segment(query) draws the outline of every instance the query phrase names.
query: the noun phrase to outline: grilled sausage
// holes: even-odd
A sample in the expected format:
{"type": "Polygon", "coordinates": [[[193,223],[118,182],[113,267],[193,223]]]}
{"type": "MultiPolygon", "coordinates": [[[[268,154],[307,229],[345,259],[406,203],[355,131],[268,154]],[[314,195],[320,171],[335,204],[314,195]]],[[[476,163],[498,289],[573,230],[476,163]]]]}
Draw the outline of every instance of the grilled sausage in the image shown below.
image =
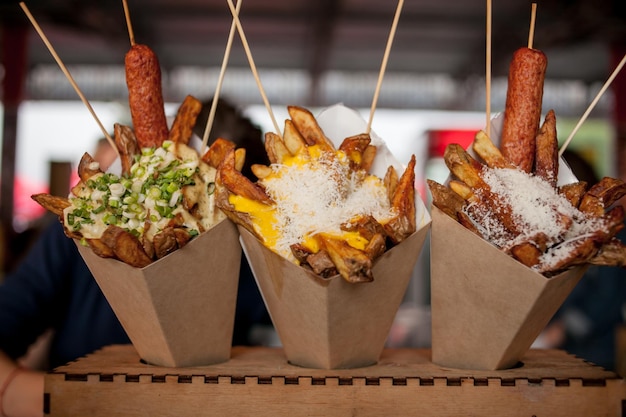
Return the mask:
{"type": "Polygon", "coordinates": [[[158,147],[167,139],[169,133],[165,114],[161,80],[161,71],[157,56],[148,46],[140,44],[134,44],[125,56],[125,68],[129,99],[129,103],[135,136],[140,147],[158,147]]]}
{"type": "Polygon", "coordinates": [[[515,51],[509,69],[508,84],[500,148],[505,158],[510,162],[526,172],[532,172],[535,150],[535,139],[538,132],[541,113],[544,81],[547,64],[547,59],[544,53],[538,50],[524,47],[515,51]]]}

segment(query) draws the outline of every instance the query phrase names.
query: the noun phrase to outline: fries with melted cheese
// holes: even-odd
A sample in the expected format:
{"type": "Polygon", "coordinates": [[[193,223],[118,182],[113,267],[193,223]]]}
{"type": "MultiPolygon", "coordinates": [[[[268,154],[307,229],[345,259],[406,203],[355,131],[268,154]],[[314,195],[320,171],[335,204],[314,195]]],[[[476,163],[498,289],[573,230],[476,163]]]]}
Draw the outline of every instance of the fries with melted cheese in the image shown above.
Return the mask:
{"type": "Polygon", "coordinates": [[[250,231],[267,247],[282,256],[324,277],[338,274],[351,283],[372,281],[372,263],[388,248],[399,243],[416,230],[414,178],[415,156],[390,193],[385,181],[367,172],[375,155],[375,148],[370,143],[369,134],[346,138],[338,148],[326,137],[312,114],[306,109],[292,105],[288,109],[291,119],[286,120],[284,137],[268,132],[265,143],[271,166],[256,166],[253,171],[260,178],[254,184],[234,170],[231,163],[226,162],[220,166],[216,182],[218,189],[217,204],[230,218],[250,231]]]}

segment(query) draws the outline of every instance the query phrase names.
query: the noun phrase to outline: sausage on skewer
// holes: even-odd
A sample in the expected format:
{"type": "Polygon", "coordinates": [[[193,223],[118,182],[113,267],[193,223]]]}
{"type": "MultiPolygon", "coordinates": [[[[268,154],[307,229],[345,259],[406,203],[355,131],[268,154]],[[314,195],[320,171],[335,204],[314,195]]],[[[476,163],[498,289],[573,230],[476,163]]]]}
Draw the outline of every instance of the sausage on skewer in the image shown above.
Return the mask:
{"type": "Polygon", "coordinates": [[[500,147],[503,155],[510,162],[526,172],[532,172],[534,159],[536,136],[538,132],[541,114],[544,79],[547,66],[547,59],[544,53],[538,50],[524,47],[514,52],[509,71],[507,92],[500,147]]]}
{"type": "Polygon", "coordinates": [[[140,44],[134,44],[125,56],[125,69],[129,98],[129,103],[134,132],[140,147],[158,147],[167,139],[169,133],[165,114],[161,80],[161,71],[157,56],[148,46],[140,44]]]}

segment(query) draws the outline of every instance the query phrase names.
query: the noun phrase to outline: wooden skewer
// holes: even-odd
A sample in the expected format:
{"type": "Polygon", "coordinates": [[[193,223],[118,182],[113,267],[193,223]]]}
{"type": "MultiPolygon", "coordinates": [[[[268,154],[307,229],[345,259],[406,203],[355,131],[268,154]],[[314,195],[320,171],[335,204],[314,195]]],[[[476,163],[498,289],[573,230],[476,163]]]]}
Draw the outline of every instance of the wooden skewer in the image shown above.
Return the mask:
{"type": "MultiPolygon", "coordinates": [[[[236,27],[235,21],[233,20],[229,33],[229,34],[221,68],[216,88],[210,110],[202,141],[201,149],[201,156],[205,153],[211,129],[213,124],[219,97],[226,69],[228,62],[236,27]]],[[[238,16],[243,0],[238,0],[236,7],[236,12],[238,16]]]]}
{"type": "Polygon", "coordinates": [[[534,39],[534,34],[536,15],[537,4],[536,3],[532,3],[531,14],[531,20],[529,33],[528,42],[528,48],[532,50],[534,39]]]}
{"type": "Polygon", "coordinates": [[[626,62],[626,54],[624,56],[618,65],[600,90],[583,115],[566,140],[561,147],[559,151],[559,156],[561,156],[564,152],[574,136],[587,118],[604,93],[608,88],[614,79],[621,70],[626,62]]]}
{"type": "Polygon", "coordinates": [[[253,58],[244,32],[236,10],[232,0],[227,0],[232,15],[242,42],[254,77],[267,110],[273,123],[277,135],[282,138],[282,134],[278,124],[275,118],[261,82],[253,58]]]}
{"type": "Polygon", "coordinates": [[[366,131],[366,133],[370,134],[374,113],[376,108],[379,95],[384,75],[386,68],[391,47],[394,39],[397,26],[398,22],[401,12],[403,6],[404,0],[399,0],[397,6],[394,18],[388,39],[381,66],[378,79],[371,106],[369,119],[366,131]]]}
{"type": "Polygon", "coordinates": [[[486,45],[486,109],[485,107],[486,114],[486,127],[485,132],[489,138],[491,137],[490,133],[491,129],[491,73],[492,49],[492,4],[491,0],[487,0],[486,45]]]}
{"type": "Polygon", "coordinates": [[[131,46],[135,46],[135,38],[130,17],[129,9],[128,7],[127,0],[122,0],[125,17],[130,40],[131,46]]]}
{"type": "Polygon", "coordinates": [[[65,66],[38,24],[23,1],[19,3],[19,4],[34,27],[61,69],[80,98],[92,115],[100,128],[104,136],[119,156],[119,151],[114,141],[102,124],[91,105],[77,85],[69,71],[65,66]]]}

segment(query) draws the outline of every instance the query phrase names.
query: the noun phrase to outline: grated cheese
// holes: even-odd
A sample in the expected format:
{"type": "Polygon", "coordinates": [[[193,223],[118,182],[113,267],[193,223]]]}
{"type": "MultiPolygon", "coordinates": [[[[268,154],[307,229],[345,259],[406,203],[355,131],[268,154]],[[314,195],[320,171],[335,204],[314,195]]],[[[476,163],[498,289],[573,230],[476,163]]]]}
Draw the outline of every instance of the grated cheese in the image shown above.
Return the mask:
{"type": "Polygon", "coordinates": [[[548,249],[541,258],[540,263],[533,268],[541,270],[557,263],[571,254],[574,247],[572,243],[578,240],[586,234],[604,227],[603,220],[587,216],[574,207],[547,182],[541,178],[524,172],[518,169],[484,167],[480,175],[492,192],[498,196],[502,205],[510,207],[513,221],[521,233],[515,236],[502,225],[495,213],[469,205],[465,210],[485,238],[495,245],[505,250],[517,244],[531,240],[541,233],[546,236],[548,249]]]}
{"type": "Polygon", "coordinates": [[[312,157],[305,152],[295,157],[286,159],[283,164],[272,164],[273,173],[259,182],[270,197],[276,202],[273,228],[277,231],[274,242],[266,242],[270,248],[286,258],[294,260],[290,245],[298,243],[307,244],[309,236],[322,232],[339,235],[346,235],[339,226],[358,215],[369,214],[383,224],[392,217],[392,212],[383,182],[375,176],[352,172],[343,152],[321,154],[316,154],[316,149],[311,149],[312,157]]]}

